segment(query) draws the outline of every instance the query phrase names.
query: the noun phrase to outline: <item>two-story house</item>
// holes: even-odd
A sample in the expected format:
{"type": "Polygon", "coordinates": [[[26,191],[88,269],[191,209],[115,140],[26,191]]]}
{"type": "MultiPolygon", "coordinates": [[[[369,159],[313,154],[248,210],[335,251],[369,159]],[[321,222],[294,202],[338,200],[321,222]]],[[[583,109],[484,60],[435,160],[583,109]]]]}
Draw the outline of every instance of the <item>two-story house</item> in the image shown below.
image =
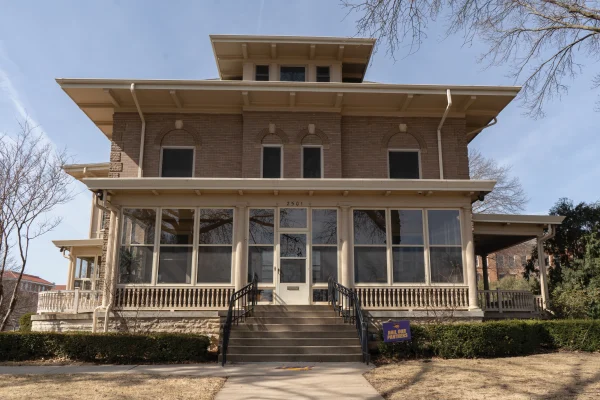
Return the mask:
{"type": "MultiPolygon", "coordinates": [[[[536,237],[540,245],[562,218],[544,216],[472,215],[471,204],[492,191],[496,182],[469,180],[467,145],[496,119],[517,94],[520,87],[384,84],[364,81],[376,40],[356,38],[211,35],[211,39],[220,79],[190,80],[57,79],[58,84],[112,143],[107,164],[73,165],[65,169],[93,192],[90,239],[54,242],[71,259],[66,293],[47,295],[33,328],[64,330],[96,328],[96,315],[106,322],[105,329],[117,329],[133,314],[147,330],[211,331],[219,310],[226,310],[232,294],[257,277],[261,304],[298,305],[326,304],[329,277],[359,294],[363,308],[374,318],[423,317],[434,311],[451,311],[456,318],[479,319],[499,304],[478,293],[475,258],[536,237]]],[[[510,301],[516,312],[537,308],[530,293],[510,301]]]]}

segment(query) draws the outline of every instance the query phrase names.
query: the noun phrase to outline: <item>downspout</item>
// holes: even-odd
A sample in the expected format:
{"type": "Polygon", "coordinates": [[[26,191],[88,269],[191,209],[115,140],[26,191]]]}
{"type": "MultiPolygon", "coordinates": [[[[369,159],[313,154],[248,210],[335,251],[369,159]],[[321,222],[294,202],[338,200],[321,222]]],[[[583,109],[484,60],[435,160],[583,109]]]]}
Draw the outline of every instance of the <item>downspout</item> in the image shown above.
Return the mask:
{"type": "Polygon", "coordinates": [[[450,89],[447,89],[447,106],[443,115],[442,119],[439,124],[437,130],[438,151],[439,165],[440,175],[440,179],[444,179],[443,165],[442,144],[441,133],[441,129],[452,105],[452,100],[451,93],[450,89]]]}
{"type": "Polygon", "coordinates": [[[140,149],[139,153],[138,174],[138,178],[141,178],[143,175],[144,146],[145,140],[145,133],[146,123],[140,106],[136,95],[135,88],[135,83],[132,83],[130,89],[131,93],[139,115],[142,122],[141,132],[140,149]]]}

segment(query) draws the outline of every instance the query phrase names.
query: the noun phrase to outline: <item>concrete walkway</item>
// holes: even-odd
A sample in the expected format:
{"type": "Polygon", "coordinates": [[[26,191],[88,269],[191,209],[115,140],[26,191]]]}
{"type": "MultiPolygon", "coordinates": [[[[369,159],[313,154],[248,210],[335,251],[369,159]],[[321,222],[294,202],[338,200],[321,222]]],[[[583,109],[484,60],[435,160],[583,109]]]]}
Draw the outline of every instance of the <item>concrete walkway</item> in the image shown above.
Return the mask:
{"type": "Polygon", "coordinates": [[[209,376],[228,377],[226,384],[216,397],[217,400],[254,399],[376,399],[381,400],[382,398],[361,374],[373,368],[360,363],[262,363],[258,364],[228,364],[224,368],[216,364],[149,365],[106,365],[58,366],[0,366],[0,374],[22,375],[27,374],[104,374],[108,373],[131,374],[147,374],[202,377],[209,376]]]}

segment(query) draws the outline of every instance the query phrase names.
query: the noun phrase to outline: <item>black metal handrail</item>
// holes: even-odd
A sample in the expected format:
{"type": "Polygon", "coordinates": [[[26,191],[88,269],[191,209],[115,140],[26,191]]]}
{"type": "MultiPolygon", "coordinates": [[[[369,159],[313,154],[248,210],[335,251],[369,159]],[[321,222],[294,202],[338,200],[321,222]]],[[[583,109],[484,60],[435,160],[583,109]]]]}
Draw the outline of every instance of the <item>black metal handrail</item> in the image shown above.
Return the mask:
{"type": "Polygon", "coordinates": [[[368,317],[362,311],[360,301],[356,292],[340,284],[330,277],[328,281],[328,300],[338,314],[343,318],[345,323],[355,323],[360,341],[363,361],[368,365],[370,360],[370,356],[368,348],[368,317]]]}
{"type": "Polygon", "coordinates": [[[223,327],[223,339],[221,348],[222,354],[222,366],[226,364],[227,349],[232,326],[235,322],[236,325],[243,321],[250,316],[256,305],[258,296],[258,277],[255,273],[252,281],[241,289],[233,293],[230,300],[226,321],[223,327]]]}

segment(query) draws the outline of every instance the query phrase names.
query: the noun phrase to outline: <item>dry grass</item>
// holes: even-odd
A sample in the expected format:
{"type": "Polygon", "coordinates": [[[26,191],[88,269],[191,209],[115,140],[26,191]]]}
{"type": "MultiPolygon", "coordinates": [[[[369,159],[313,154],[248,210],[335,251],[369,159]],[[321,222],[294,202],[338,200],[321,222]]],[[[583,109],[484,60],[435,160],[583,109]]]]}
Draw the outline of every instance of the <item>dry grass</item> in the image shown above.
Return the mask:
{"type": "Polygon", "coordinates": [[[206,400],[213,399],[225,382],[225,378],[211,377],[185,377],[141,375],[93,374],[79,374],[75,375],[3,375],[0,381],[0,399],[6,400],[21,399],[35,400],[40,399],[156,399],[199,399],[206,400]]]}
{"type": "Polygon", "coordinates": [[[468,360],[464,359],[451,360],[435,359],[428,362],[412,360],[380,367],[366,373],[365,377],[385,399],[543,399],[600,399],[600,354],[578,353],[554,353],[549,354],[509,358],[468,360]]]}

